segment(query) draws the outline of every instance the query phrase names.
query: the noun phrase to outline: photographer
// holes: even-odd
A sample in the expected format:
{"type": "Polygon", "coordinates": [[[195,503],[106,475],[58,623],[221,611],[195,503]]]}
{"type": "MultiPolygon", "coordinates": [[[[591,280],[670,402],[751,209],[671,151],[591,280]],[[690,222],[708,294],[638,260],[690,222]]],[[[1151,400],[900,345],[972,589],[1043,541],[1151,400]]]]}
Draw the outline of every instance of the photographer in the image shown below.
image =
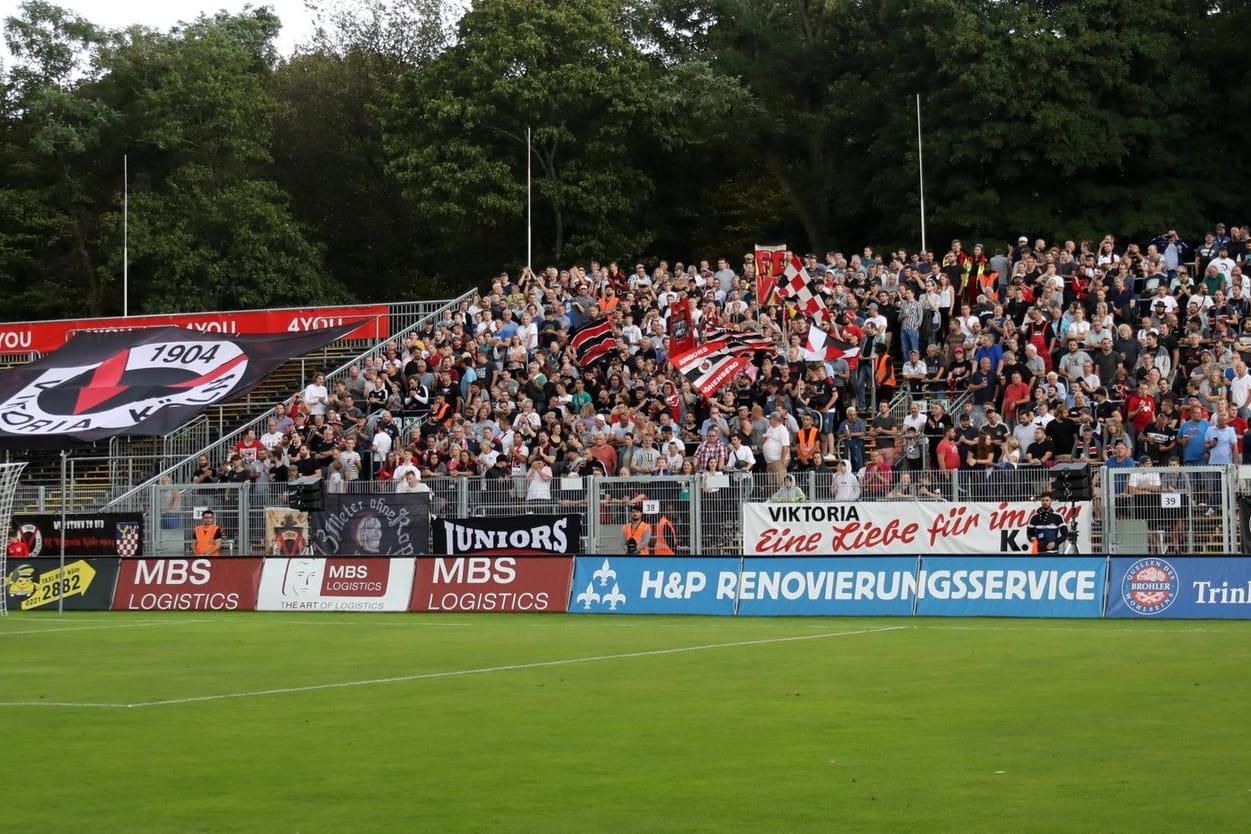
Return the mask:
{"type": "Polygon", "coordinates": [[[1052,508],[1052,495],[1045,493],[1041,497],[1040,507],[1032,514],[1027,524],[1027,535],[1031,544],[1031,552],[1038,554],[1058,554],[1060,544],[1065,540],[1066,529],[1063,517],[1052,508]]]}
{"type": "Polygon", "coordinates": [[[642,515],[642,508],[640,504],[636,504],[630,507],[629,513],[630,519],[622,528],[625,550],[628,555],[636,555],[649,552],[651,544],[652,534],[652,526],[644,521],[642,515]]]}

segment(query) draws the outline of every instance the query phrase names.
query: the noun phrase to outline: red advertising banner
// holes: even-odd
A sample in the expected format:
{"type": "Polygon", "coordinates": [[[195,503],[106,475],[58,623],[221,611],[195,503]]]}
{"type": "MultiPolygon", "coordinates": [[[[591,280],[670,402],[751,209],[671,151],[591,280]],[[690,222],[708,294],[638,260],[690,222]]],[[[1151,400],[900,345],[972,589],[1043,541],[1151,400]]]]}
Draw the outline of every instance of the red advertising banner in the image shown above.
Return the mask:
{"type": "Polygon", "coordinates": [[[263,559],[183,559],[122,559],[111,610],[212,611],[255,610],[263,559]]]}
{"type": "Polygon", "coordinates": [[[489,612],[566,612],[573,558],[479,556],[475,557],[418,558],[410,611],[429,612],[443,611],[456,612],[482,611],[489,612]]]}
{"type": "Polygon", "coordinates": [[[51,353],[64,345],[74,333],[85,331],[123,331],[171,325],[199,332],[247,335],[310,331],[364,319],[360,326],[345,334],[344,339],[379,340],[390,337],[388,305],[358,305],[351,306],[220,312],[61,320],[20,323],[0,323],[0,353],[25,352],[51,353]]]}

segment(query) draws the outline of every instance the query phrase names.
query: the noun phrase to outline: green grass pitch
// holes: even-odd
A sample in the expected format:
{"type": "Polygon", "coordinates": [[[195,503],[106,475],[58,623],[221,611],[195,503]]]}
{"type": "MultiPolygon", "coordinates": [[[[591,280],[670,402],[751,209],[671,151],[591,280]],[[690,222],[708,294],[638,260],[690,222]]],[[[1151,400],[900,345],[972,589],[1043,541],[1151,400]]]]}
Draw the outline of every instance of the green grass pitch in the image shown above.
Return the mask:
{"type": "Polygon", "coordinates": [[[0,689],[6,741],[4,830],[18,832],[1051,832],[1242,832],[1251,828],[1251,623],[981,620],[749,619],[493,615],[221,614],[39,614],[0,619],[0,689]]]}

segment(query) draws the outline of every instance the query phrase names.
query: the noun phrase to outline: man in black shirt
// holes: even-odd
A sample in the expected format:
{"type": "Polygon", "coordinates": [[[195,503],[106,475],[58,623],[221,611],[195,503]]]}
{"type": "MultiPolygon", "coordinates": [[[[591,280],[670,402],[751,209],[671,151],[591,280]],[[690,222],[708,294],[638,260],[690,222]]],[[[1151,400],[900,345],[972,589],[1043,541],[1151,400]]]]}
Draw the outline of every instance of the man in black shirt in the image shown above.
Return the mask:
{"type": "Polygon", "coordinates": [[[1176,438],[1176,431],[1170,429],[1168,415],[1161,412],[1156,414],[1156,418],[1143,432],[1141,436],[1143,450],[1150,458],[1153,465],[1158,466],[1166,466],[1170,456],[1176,454],[1177,445],[1176,438]]]}
{"type": "Polygon", "coordinates": [[[1046,425],[1046,434],[1053,446],[1057,461],[1068,461],[1072,459],[1072,453],[1078,433],[1078,424],[1070,418],[1068,409],[1064,404],[1056,407],[1055,418],[1046,425]]]}

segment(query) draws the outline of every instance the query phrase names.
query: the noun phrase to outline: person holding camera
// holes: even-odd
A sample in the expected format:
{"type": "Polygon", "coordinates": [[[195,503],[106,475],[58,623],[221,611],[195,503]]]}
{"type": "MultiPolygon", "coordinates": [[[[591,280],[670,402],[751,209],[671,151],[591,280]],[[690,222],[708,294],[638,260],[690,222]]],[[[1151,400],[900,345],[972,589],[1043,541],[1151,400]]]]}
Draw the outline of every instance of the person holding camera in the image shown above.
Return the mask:
{"type": "Polygon", "coordinates": [[[629,520],[622,528],[626,553],[630,555],[637,555],[650,552],[652,533],[651,525],[643,520],[641,504],[634,504],[629,511],[629,520]]]}
{"type": "Polygon", "coordinates": [[[1052,508],[1052,496],[1045,492],[1040,498],[1040,507],[1032,514],[1027,523],[1027,536],[1031,544],[1031,552],[1038,554],[1056,554],[1065,537],[1066,529],[1063,517],[1052,508]]]}

